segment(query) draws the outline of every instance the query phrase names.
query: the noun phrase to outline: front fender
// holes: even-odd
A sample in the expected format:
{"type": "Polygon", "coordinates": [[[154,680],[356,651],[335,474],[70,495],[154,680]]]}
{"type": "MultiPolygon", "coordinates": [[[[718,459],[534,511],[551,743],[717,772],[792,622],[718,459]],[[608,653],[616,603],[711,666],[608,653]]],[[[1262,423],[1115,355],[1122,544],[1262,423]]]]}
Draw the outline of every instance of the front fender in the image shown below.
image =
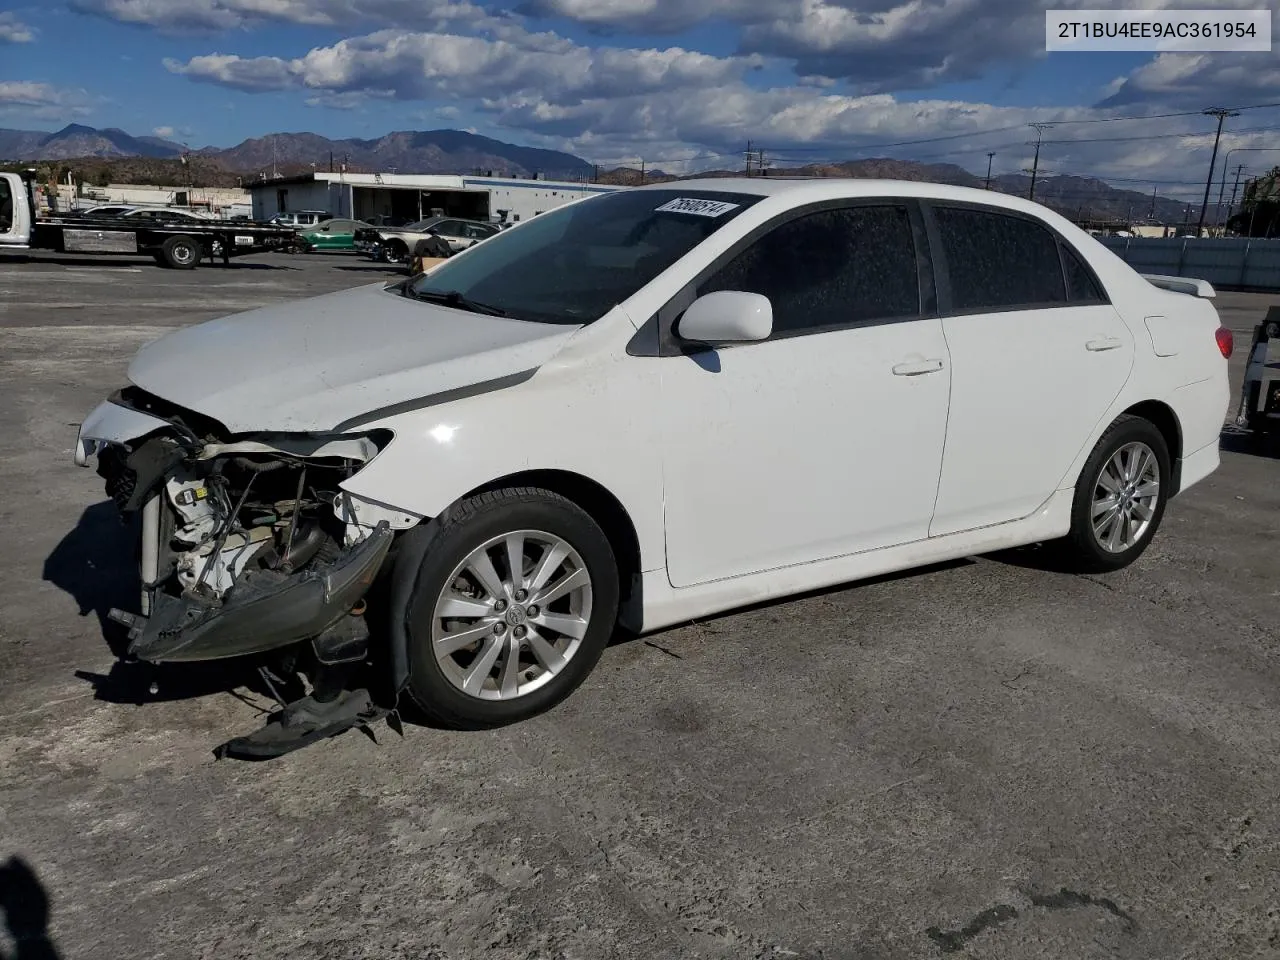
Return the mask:
{"type": "Polygon", "coordinates": [[[664,562],[662,481],[656,425],[652,412],[660,392],[659,371],[654,359],[622,356],[605,360],[597,356],[591,362],[543,369],[521,384],[412,411],[365,425],[394,431],[396,438],[370,463],[340,485],[352,495],[426,517],[434,517],[473,490],[511,475],[532,470],[559,470],[585,477],[610,491],[628,513],[637,531],[643,570],[660,568],[664,562]]]}

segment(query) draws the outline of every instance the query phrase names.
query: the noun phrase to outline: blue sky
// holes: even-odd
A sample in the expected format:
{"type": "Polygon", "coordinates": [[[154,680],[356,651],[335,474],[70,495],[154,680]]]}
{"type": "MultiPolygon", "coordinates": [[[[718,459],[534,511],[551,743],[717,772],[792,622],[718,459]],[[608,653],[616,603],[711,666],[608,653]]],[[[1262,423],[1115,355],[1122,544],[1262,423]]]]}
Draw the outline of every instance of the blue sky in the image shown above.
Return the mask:
{"type": "MultiPolygon", "coordinates": [[[[1190,194],[1207,163],[1212,122],[1194,112],[1214,104],[1261,104],[1280,99],[1280,65],[1275,54],[1044,54],[1044,4],[1035,0],[553,0],[527,0],[513,8],[461,0],[52,0],[39,6],[19,0],[0,0],[0,126],[52,130],[72,121],[170,137],[193,146],[226,146],[274,131],[310,131],[331,137],[375,137],[395,129],[460,128],[523,144],[560,148],[606,164],[638,159],[674,170],[723,165],[751,139],[780,163],[879,155],[957,163],[980,172],[995,149],[997,173],[1017,170],[1030,161],[1031,120],[1070,121],[1045,136],[1061,142],[1041,154],[1046,171],[1157,181],[1190,194]],[[1192,116],[1108,124],[1080,120],[1186,111],[1192,116]],[[939,143],[880,148],[883,143],[954,136],[939,143]]],[[[1280,108],[1242,113],[1224,148],[1280,146],[1280,108]]],[[[1149,0],[1144,6],[1264,5],[1149,0]]],[[[1268,167],[1266,151],[1254,151],[1252,166],[1268,167]]],[[[1052,6],[1115,6],[1058,0],[1052,6]]]]}

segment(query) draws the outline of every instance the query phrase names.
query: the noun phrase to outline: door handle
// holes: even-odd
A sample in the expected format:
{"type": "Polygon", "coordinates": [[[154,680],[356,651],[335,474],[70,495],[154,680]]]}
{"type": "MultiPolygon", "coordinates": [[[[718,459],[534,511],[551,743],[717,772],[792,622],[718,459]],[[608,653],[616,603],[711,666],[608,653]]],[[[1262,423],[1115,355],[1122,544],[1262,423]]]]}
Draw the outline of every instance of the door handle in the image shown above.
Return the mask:
{"type": "Polygon", "coordinates": [[[897,376],[916,376],[941,371],[944,365],[942,359],[931,359],[933,360],[914,361],[900,363],[892,367],[892,373],[897,376]]]}
{"type": "Polygon", "coordinates": [[[1092,352],[1097,352],[1115,349],[1123,346],[1123,340],[1113,337],[1101,337],[1090,340],[1086,343],[1086,349],[1092,352]]]}

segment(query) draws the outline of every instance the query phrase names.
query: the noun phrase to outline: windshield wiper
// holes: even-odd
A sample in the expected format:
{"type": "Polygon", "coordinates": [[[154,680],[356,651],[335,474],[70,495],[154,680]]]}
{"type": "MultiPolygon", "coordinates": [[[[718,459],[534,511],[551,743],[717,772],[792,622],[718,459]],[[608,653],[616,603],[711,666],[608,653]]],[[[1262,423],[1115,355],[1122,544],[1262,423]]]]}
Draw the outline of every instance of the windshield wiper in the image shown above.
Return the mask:
{"type": "Polygon", "coordinates": [[[509,317],[507,311],[495,306],[482,303],[471,299],[456,290],[439,292],[415,290],[411,284],[406,283],[402,290],[403,295],[410,298],[427,302],[440,303],[447,306],[479,314],[500,317],[509,317]]]}

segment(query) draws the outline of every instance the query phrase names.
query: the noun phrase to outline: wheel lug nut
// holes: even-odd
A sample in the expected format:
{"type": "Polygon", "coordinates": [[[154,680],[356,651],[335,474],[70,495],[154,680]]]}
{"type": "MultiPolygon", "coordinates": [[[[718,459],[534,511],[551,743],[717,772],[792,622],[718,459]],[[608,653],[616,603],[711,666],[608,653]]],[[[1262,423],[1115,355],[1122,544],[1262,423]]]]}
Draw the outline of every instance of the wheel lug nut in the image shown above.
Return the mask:
{"type": "Polygon", "coordinates": [[[514,635],[518,638],[523,638],[526,633],[526,629],[522,626],[517,626],[514,630],[514,635]]]}
{"type": "Polygon", "coordinates": [[[506,610],[507,604],[505,600],[497,600],[494,605],[496,612],[502,612],[506,610]]]}
{"type": "Polygon", "coordinates": [[[527,597],[527,592],[522,589],[515,591],[514,597],[517,602],[523,602],[527,597]]]}
{"type": "Polygon", "coordinates": [[[495,634],[501,634],[505,632],[506,628],[506,623],[501,622],[494,624],[494,630],[495,634]]]}
{"type": "Polygon", "coordinates": [[[539,614],[539,608],[535,605],[530,605],[526,611],[526,615],[531,618],[537,617],[539,614]]]}

